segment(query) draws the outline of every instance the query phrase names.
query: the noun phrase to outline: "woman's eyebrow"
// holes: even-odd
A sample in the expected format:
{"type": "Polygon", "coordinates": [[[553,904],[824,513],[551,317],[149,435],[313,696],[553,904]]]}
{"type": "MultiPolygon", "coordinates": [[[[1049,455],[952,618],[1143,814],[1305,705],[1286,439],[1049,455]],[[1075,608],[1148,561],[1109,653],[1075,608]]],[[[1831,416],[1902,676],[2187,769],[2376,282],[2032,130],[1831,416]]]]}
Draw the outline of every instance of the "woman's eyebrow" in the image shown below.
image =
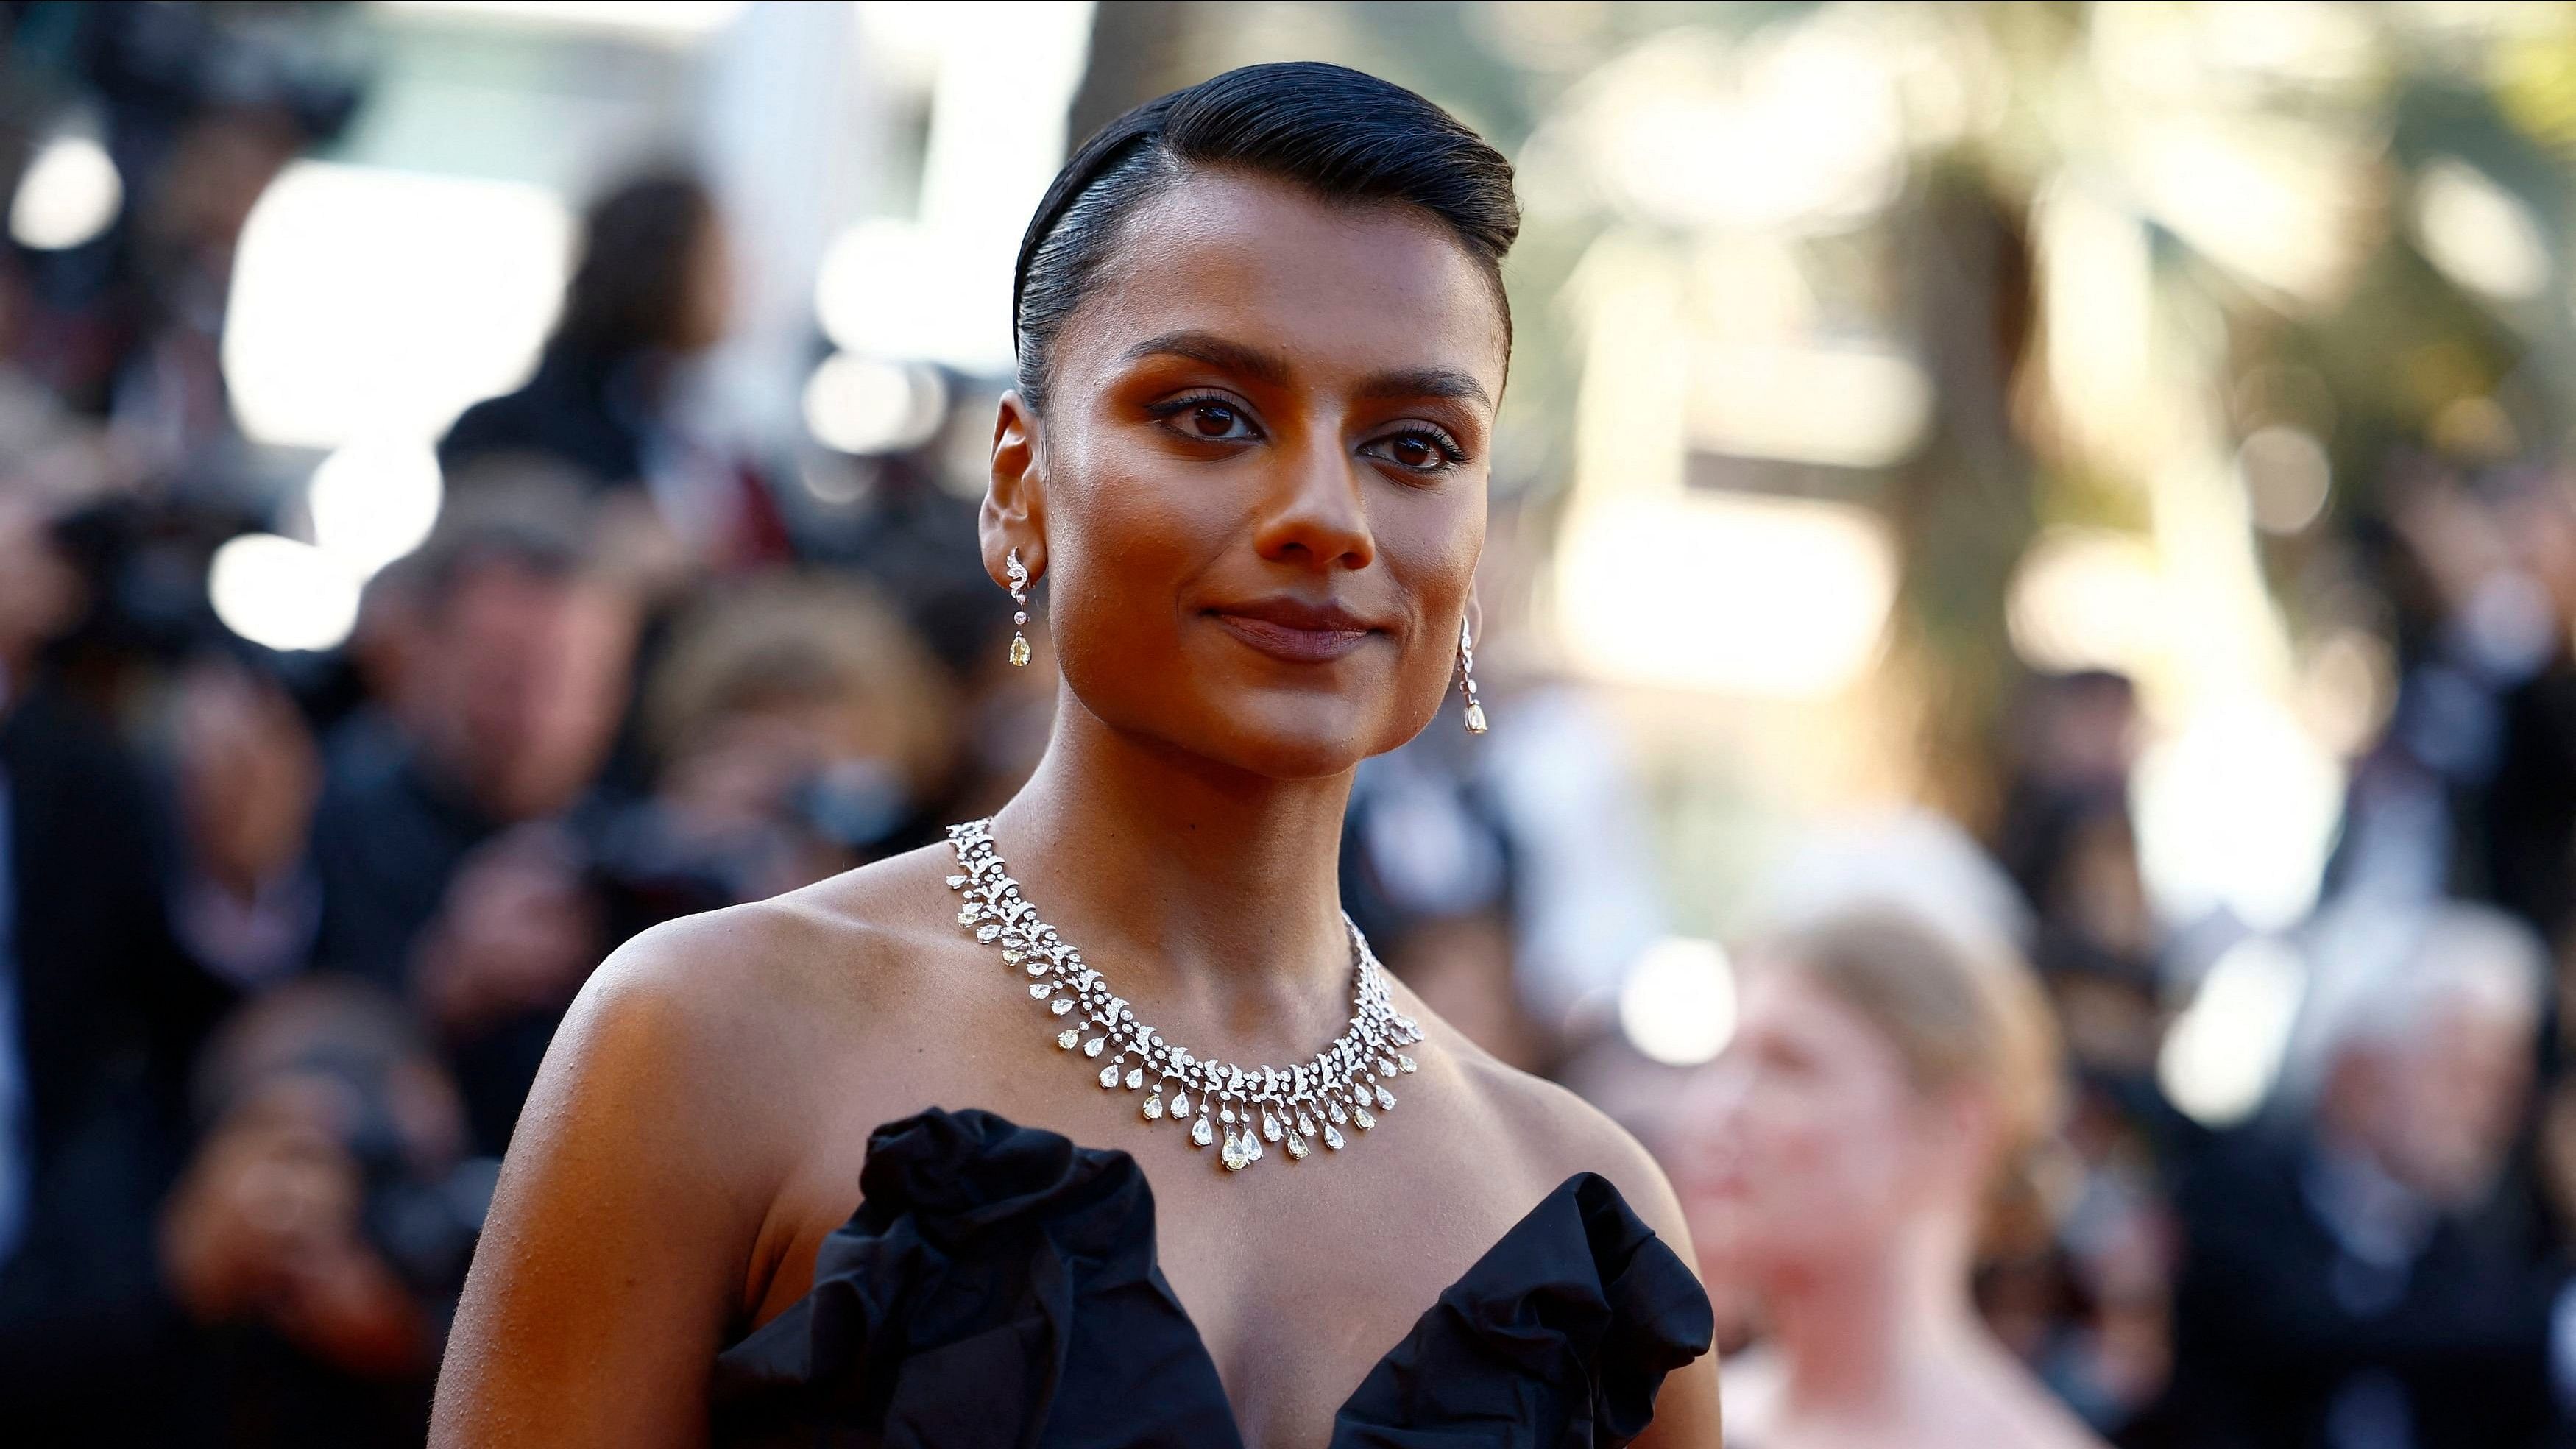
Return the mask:
{"type": "Polygon", "coordinates": [[[1177,331],[1152,337],[1130,348],[1125,357],[1130,363],[1154,356],[1173,356],[1197,361],[1270,385],[1285,386],[1291,373],[1288,364],[1276,355],[1200,331],[1177,331]]]}
{"type": "MultiPolygon", "coordinates": [[[[1202,331],[1178,331],[1152,337],[1131,347],[1125,357],[1130,363],[1154,356],[1179,357],[1204,363],[1271,386],[1286,386],[1292,370],[1279,356],[1202,331]]],[[[1490,411],[1494,407],[1489,393],[1470,375],[1449,369],[1422,368],[1387,371],[1371,375],[1357,390],[1356,396],[1373,400],[1433,397],[1476,401],[1490,411]]]]}
{"type": "Polygon", "coordinates": [[[1489,411],[1493,408],[1492,400],[1484,388],[1472,377],[1464,373],[1446,369],[1425,368],[1383,372],[1372,375],[1358,390],[1356,396],[1367,399],[1382,400],[1431,397],[1470,400],[1480,403],[1489,411]]]}

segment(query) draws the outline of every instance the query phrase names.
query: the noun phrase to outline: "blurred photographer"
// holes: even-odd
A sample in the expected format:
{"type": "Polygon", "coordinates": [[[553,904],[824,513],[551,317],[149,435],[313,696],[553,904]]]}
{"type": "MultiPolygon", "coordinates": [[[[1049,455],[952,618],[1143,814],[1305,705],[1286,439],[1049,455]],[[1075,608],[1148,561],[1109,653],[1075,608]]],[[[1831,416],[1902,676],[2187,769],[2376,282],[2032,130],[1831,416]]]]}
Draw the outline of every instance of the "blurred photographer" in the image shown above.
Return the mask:
{"type": "Polygon", "coordinates": [[[618,937],[672,916],[772,896],[937,837],[956,767],[957,709],[946,674],[893,610],[861,585],[815,578],[777,577],[747,584],[711,600],[682,622],[645,695],[645,731],[655,764],[651,796],[612,818],[596,840],[596,867],[612,905],[618,937]]]}
{"type": "Polygon", "coordinates": [[[188,964],[171,939],[161,888],[158,803],[112,725],[78,701],[45,664],[46,650],[82,616],[93,588],[58,542],[55,509],[32,488],[0,481],[0,1424],[37,1442],[51,1429],[77,1430],[84,1443],[115,1443],[150,1434],[128,1386],[155,1362],[169,1325],[153,1262],[151,1214],[182,1156],[186,1066],[225,994],[188,964]]]}
{"type": "Polygon", "coordinates": [[[593,571],[573,529],[534,514],[460,516],[408,564],[411,638],[395,696],[334,735],[314,829],[314,864],[323,889],[317,964],[354,973],[410,1000],[438,1027],[465,1094],[475,1142],[499,1153],[562,1008],[607,948],[596,925],[574,819],[587,810],[629,694],[638,615],[629,594],[593,571]]]}
{"type": "Polygon", "coordinates": [[[164,1212],[161,1249],[171,1292],[193,1325],[179,1403],[185,1437],[214,1445],[400,1445],[420,1442],[439,1349],[488,1196],[492,1164],[463,1158],[464,1126],[454,1085],[396,1003],[360,983],[318,978],[285,986],[243,1010],[220,1034],[200,1075],[198,1098],[207,1133],[164,1212]]]}

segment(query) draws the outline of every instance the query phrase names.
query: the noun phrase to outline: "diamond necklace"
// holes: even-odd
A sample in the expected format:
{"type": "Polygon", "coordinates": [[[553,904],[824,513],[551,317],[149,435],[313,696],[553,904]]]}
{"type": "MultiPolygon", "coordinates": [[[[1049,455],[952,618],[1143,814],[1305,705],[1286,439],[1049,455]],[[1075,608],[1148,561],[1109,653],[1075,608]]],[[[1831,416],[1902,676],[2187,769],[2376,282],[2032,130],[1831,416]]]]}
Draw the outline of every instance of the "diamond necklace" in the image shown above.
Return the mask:
{"type": "Polygon", "coordinates": [[[1145,1121],[1187,1122],[1191,1144],[1204,1149],[1223,1136],[1219,1159],[1228,1171],[1239,1171],[1265,1157],[1264,1142],[1281,1145],[1291,1160],[1307,1158],[1316,1142],[1335,1152],[1347,1145],[1342,1127],[1370,1128],[1397,1101],[1381,1079],[1416,1071],[1416,1061],[1398,1049],[1423,1039],[1417,1023],[1393,1010],[1384,970],[1347,914],[1342,915],[1356,965],[1353,1016],[1343,1035],[1313,1058],[1286,1070],[1219,1063],[1173,1045],[1135,1017],[1128,1003],[1027,902],[994,847],[990,818],[949,827],[948,836],[962,871],[946,880],[965,900],[957,920],[1031,979],[1026,989],[1060,1021],[1056,1045],[1094,1059],[1107,1057],[1096,1078],[1103,1090],[1145,1091],[1140,1114],[1145,1121]]]}

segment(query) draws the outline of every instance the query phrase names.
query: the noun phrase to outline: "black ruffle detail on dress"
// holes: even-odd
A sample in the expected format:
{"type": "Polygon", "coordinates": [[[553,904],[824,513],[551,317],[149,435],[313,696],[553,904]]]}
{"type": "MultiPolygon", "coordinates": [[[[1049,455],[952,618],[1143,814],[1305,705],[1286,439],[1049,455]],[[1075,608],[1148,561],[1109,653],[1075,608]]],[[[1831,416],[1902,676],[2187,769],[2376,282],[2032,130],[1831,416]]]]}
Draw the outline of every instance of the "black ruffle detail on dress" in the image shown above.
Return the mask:
{"type": "Polygon", "coordinates": [[[1142,1172],[1127,1154],[1080,1149],[1058,1134],[1018,1127],[986,1111],[931,1111],[876,1130],[861,1177],[862,1207],[820,1247],[812,1293],[719,1357],[714,1391],[717,1443],[945,1449],[990,1446],[1123,1445],[1221,1449],[1239,1443],[1221,1385],[1202,1343],[1156,1264],[1154,1203],[1142,1172]]]}
{"type": "MultiPolygon", "coordinates": [[[[861,1176],[862,1207],[821,1246],[811,1293],[718,1358],[714,1386],[715,1442],[727,1446],[846,1446],[855,1449],[1242,1449],[1214,1362],[1156,1263],[1155,1209],[1147,1180],[1126,1152],[1090,1149],[981,1111],[931,1111],[878,1129],[861,1176]]],[[[1690,1270],[1631,1212],[1607,1179],[1582,1173],[1549,1195],[1448,1291],[1368,1377],[1337,1416],[1330,1449],[1592,1449],[1626,1444],[1646,1427],[1663,1376],[1708,1350],[1713,1311],[1690,1270]]]]}
{"type": "Polygon", "coordinates": [[[1703,1288],[1675,1252],[1635,1215],[1609,1179],[1585,1172],[1571,1178],[1538,1204],[1423,1315],[1407,1338],[1384,1357],[1337,1415],[1330,1449],[1617,1449],[1645,1432],[1663,1378],[1709,1351],[1714,1332],[1713,1308],[1703,1288]]]}

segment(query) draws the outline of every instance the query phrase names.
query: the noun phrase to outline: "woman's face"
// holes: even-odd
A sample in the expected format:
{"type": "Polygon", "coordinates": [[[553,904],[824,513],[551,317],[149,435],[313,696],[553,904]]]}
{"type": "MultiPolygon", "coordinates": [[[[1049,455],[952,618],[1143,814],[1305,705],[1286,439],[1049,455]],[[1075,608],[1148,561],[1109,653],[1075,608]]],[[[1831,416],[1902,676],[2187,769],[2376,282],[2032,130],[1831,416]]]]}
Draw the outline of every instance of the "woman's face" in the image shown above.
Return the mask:
{"type": "Polygon", "coordinates": [[[1044,420],[1005,399],[983,529],[988,564],[998,578],[1011,545],[1044,577],[1056,655],[1074,698],[1113,730],[1278,779],[1333,775],[1418,733],[1449,686],[1461,619],[1484,534],[1489,443],[1507,355],[1495,292],[1465,250],[1433,219],[1407,206],[1328,204],[1284,183],[1231,174],[1196,173],[1139,206],[1093,292],[1057,337],[1044,420]]]}
{"type": "Polygon", "coordinates": [[[729,331],[736,308],[733,247],[720,217],[711,211],[698,227],[682,277],[682,290],[673,321],[675,332],[669,343],[675,350],[688,354],[702,353],[722,343],[729,331]]]}
{"type": "Polygon", "coordinates": [[[1689,1209],[1694,1238],[1712,1273],[1751,1287],[1864,1249],[1891,1231],[1919,1203],[1926,1146],[1940,1140],[1935,1111],[1914,1084],[1893,1045],[1856,1013],[1798,972],[1756,963],[1742,978],[1738,1033],[1727,1049],[1691,1087],[1681,1117],[1676,1185],[1689,1209]]]}

